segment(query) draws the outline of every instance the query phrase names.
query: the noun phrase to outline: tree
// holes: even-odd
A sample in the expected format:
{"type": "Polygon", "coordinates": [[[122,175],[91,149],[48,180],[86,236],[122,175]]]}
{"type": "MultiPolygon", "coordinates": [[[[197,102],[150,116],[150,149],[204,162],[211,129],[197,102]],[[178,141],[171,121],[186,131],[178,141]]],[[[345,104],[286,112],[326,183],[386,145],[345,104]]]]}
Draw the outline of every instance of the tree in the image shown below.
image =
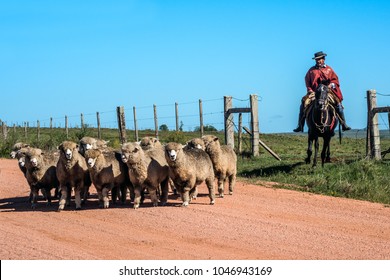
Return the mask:
{"type": "MultiPolygon", "coordinates": [[[[214,131],[218,131],[214,126],[210,125],[207,125],[203,127],[204,131],[212,132],[214,131]]],[[[200,127],[198,126],[196,126],[194,130],[194,132],[198,132],[200,131],[200,127]]]]}
{"type": "Polygon", "coordinates": [[[160,124],[159,130],[162,131],[169,131],[169,129],[167,125],[166,124],[162,124],[161,126],[160,124]]]}

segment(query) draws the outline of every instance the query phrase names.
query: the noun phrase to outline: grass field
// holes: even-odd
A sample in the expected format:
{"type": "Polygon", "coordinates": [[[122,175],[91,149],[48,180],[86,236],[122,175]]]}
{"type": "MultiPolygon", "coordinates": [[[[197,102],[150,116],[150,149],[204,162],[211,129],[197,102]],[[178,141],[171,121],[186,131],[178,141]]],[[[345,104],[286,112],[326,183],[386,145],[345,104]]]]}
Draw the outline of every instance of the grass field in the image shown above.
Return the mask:
{"type": "MultiPolygon", "coordinates": [[[[382,203],[390,206],[390,184],[389,180],[390,166],[390,155],[385,156],[381,161],[370,160],[366,158],[366,148],[365,131],[351,131],[344,135],[340,142],[337,134],[331,141],[331,162],[322,167],[320,157],[318,161],[318,165],[315,169],[309,164],[305,163],[307,144],[307,134],[260,134],[260,139],[280,157],[281,161],[277,160],[260,145],[260,155],[256,157],[249,156],[250,146],[250,140],[248,135],[243,135],[243,152],[238,157],[238,176],[240,180],[246,180],[254,184],[264,181],[276,182],[275,187],[293,189],[310,192],[382,203]]],[[[67,139],[64,129],[57,128],[55,129],[41,128],[39,140],[35,128],[30,128],[27,139],[22,128],[17,128],[15,132],[11,129],[6,140],[0,138],[0,157],[7,157],[14,143],[21,141],[43,149],[55,149],[63,141],[67,139]]],[[[194,137],[200,137],[199,132],[180,132],[160,131],[159,138],[163,143],[172,141],[183,143],[194,137]]],[[[97,131],[92,128],[80,129],[74,128],[69,130],[69,140],[77,141],[84,136],[97,137],[97,131]]],[[[102,138],[110,141],[109,145],[115,148],[119,148],[120,144],[118,131],[114,129],[102,129],[102,138]]],[[[390,148],[390,138],[387,131],[381,138],[382,151],[390,148]]],[[[154,136],[154,130],[139,131],[139,137],[148,136],[154,136]]],[[[134,131],[127,131],[128,141],[135,141],[134,131]]],[[[224,134],[220,132],[211,132],[221,138],[221,143],[224,143],[224,134]]]]}

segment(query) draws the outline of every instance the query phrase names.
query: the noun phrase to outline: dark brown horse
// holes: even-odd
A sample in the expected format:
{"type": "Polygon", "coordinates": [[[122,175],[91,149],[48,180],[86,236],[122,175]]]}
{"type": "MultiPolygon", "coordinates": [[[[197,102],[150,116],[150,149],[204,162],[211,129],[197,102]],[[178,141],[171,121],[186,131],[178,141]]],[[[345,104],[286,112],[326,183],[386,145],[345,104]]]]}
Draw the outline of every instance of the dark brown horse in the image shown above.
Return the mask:
{"type": "Polygon", "coordinates": [[[308,128],[308,145],[306,163],[311,163],[312,147],[314,140],[315,151],[313,159],[313,167],[317,166],[317,159],[319,147],[318,137],[323,137],[323,146],[321,154],[322,166],[323,166],[325,162],[330,162],[330,143],[331,139],[334,135],[334,131],[338,123],[335,108],[331,104],[329,94],[330,90],[328,86],[322,83],[318,87],[315,93],[315,99],[306,116],[306,120],[308,128]]]}

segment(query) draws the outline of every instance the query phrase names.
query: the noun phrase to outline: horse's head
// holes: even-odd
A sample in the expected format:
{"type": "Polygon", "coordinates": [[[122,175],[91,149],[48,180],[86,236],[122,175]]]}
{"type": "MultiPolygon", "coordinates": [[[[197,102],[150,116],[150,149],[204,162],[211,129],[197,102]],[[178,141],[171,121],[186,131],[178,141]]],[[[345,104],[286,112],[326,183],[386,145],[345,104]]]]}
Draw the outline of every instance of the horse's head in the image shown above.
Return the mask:
{"type": "Polygon", "coordinates": [[[325,110],[328,104],[328,96],[329,88],[327,85],[320,83],[315,93],[316,105],[320,110],[325,110]]]}

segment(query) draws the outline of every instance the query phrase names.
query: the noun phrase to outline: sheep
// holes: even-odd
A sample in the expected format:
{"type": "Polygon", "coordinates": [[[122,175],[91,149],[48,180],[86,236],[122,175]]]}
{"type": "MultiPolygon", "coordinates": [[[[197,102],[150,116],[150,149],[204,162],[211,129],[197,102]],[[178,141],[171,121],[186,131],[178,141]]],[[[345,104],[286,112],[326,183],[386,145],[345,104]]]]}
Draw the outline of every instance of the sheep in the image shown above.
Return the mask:
{"type": "MultiPolygon", "coordinates": [[[[154,137],[150,137],[146,136],[147,137],[143,137],[139,143],[143,150],[147,151],[151,149],[156,149],[157,152],[161,153],[161,155],[165,162],[165,154],[164,156],[165,151],[164,146],[158,139],[154,137]]],[[[169,179],[169,184],[172,191],[176,196],[177,192],[177,191],[171,179],[169,179]]]]}
{"type": "Polygon", "coordinates": [[[107,145],[109,141],[98,139],[91,137],[86,136],[82,138],[81,138],[79,142],[79,149],[80,153],[84,156],[85,152],[90,149],[105,149],[109,147],[107,145]]]}
{"type": "Polygon", "coordinates": [[[167,203],[168,193],[169,168],[164,156],[162,148],[150,148],[146,151],[142,149],[141,145],[136,142],[123,143],[121,150],[122,150],[122,161],[127,164],[129,171],[129,176],[134,188],[135,196],[133,208],[138,209],[141,202],[142,193],[146,188],[150,195],[154,207],[158,205],[158,199],[157,194],[159,191],[159,186],[161,183],[161,195],[160,199],[163,206],[167,203]]]}
{"type": "Polygon", "coordinates": [[[232,195],[234,188],[236,179],[237,167],[237,158],[236,154],[233,149],[230,145],[220,145],[218,137],[211,135],[206,135],[202,137],[205,145],[205,150],[209,155],[213,164],[215,175],[218,181],[218,192],[220,197],[223,198],[224,196],[224,185],[226,180],[230,181],[229,182],[229,194],[232,195]]]}
{"type": "Polygon", "coordinates": [[[30,145],[22,142],[18,142],[16,143],[15,143],[10,154],[10,157],[13,159],[15,159],[19,150],[23,149],[21,148],[26,148],[30,147],[30,145]]]}
{"type": "Polygon", "coordinates": [[[27,147],[23,147],[16,151],[12,155],[11,157],[15,158],[18,160],[18,164],[19,168],[25,177],[26,177],[26,174],[27,170],[25,164],[25,155],[29,148],[27,147]]]}
{"type": "Polygon", "coordinates": [[[38,190],[40,189],[44,190],[47,197],[48,204],[51,205],[51,189],[57,189],[59,185],[58,179],[56,175],[56,168],[59,157],[58,153],[53,152],[49,152],[45,153],[40,149],[36,148],[29,148],[25,154],[26,178],[31,190],[32,196],[31,207],[35,210],[37,201],[38,194],[38,190]]]}
{"type": "Polygon", "coordinates": [[[153,137],[143,137],[140,142],[140,147],[141,145],[142,149],[147,150],[153,148],[161,148],[163,147],[161,143],[157,138],[153,137]]]}
{"type": "Polygon", "coordinates": [[[117,196],[116,193],[117,189],[120,189],[122,193],[122,202],[125,202],[127,190],[128,187],[132,192],[127,165],[122,162],[121,155],[119,152],[113,151],[103,151],[99,149],[90,149],[85,152],[85,159],[87,163],[91,178],[98,194],[99,201],[104,209],[109,207],[108,193],[111,189],[113,202],[115,205],[117,196]]]}
{"type": "Polygon", "coordinates": [[[63,141],[59,147],[60,155],[56,170],[57,177],[59,181],[61,193],[61,197],[59,203],[58,211],[64,210],[65,204],[70,205],[70,196],[72,189],[74,189],[76,210],[81,210],[81,193],[83,197],[83,203],[86,201],[89,188],[92,183],[87,165],[84,157],[79,152],[79,145],[71,141],[63,141]]]}
{"type": "Polygon", "coordinates": [[[205,181],[209,191],[210,204],[212,205],[215,203],[214,184],[214,175],[212,163],[207,153],[200,149],[183,149],[182,144],[171,142],[165,146],[165,156],[170,169],[170,175],[177,189],[181,196],[183,202],[182,206],[188,206],[193,195],[197,191],[195,187],[205,181]]]}
{"type": "Polygon", "coordinates": [[[185,148],[186,149],[191,149],[195,148],[205,150],[205,148],[204,141],[200,138],[193,138],[186,143],[185,148]]]}

